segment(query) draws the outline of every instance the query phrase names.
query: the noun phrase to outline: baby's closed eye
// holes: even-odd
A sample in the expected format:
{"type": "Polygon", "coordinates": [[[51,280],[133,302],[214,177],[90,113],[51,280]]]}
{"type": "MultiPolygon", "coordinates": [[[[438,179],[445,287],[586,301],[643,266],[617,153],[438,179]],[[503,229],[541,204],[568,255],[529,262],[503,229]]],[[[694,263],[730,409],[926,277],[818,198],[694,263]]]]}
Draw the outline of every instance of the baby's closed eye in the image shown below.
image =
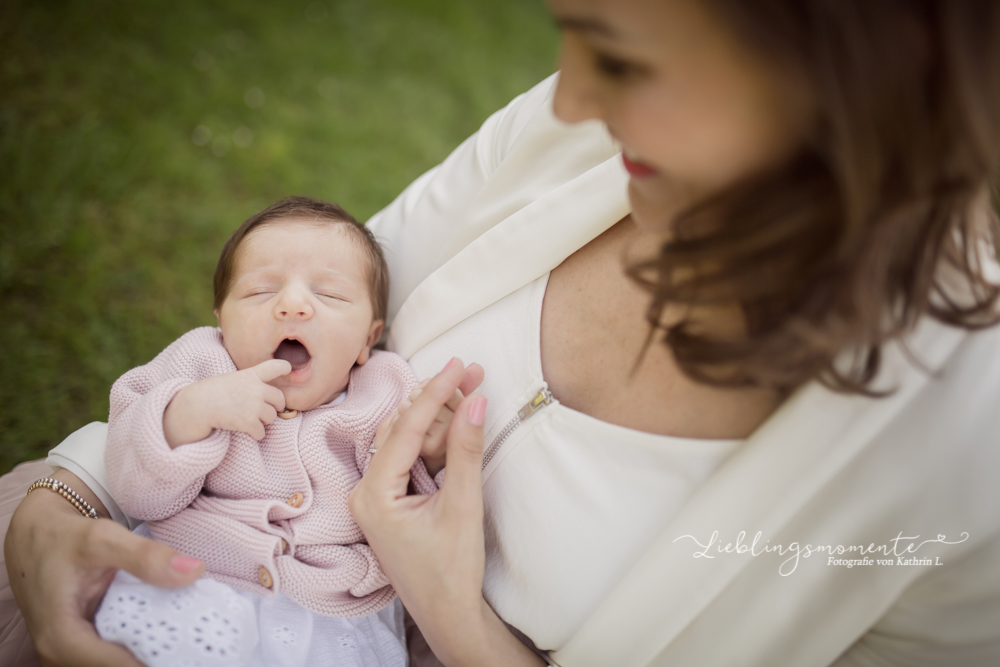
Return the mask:
{"type": "Polygon", "coordinates": [[[330,301],[338,301],[349,302],[349,299],[343,295],[338,293],[326,292],[316,292],[316,295],[330,301]]]}

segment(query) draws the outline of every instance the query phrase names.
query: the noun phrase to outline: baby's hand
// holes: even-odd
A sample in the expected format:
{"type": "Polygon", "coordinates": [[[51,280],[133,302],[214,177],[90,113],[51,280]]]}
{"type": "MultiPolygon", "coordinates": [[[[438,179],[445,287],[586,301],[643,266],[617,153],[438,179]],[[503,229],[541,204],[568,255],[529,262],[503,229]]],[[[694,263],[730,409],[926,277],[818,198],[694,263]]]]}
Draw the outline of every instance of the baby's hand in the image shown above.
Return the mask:
{"type": "Polygon", "coordinates": [[[214,428],[244,432],[259,441],[265,436],[264,426],[274,421],[278,412],[285,409],[283,392],[266,383],[291,371],[291,364],[285,360],[271,359],[251,368],[207,378],[184,388],[175,396],[165,411],[163,421],[166,439],[171,448],[201,440],[208,436],[214,428]]]}
{"type": "MultiPolygon", "coordinates": [[[[453,416],[464,396],[476,390],[484,379],[484,370],[479,364],[473,363],[465,368],[465,375],[456,392],[441,410],[424,437],[420,455],[429,474],[433,477],[445,467],[447,433],[453,416]]],[[[408,409],[430,380],[429,379],[419,383],[411,392],[408,398],[400,402],[395,411],[379,425],[372,446],[376,451],[388,436],[400,415],[408,409]]]]}
{"type": "MultiPolygon", "coordinates": [[[[446,436],[452,419],[464,396],[461,390],[456,389],[454,394],[441,409],[425,435],[420,453],[429,474],[432,478],[445,467],[446,457],[446,436]]],[[[408,398],[401,401],[394,417],[403,414],[422,392],[429,380],[425,380],[412,390],[408,398]]]]}

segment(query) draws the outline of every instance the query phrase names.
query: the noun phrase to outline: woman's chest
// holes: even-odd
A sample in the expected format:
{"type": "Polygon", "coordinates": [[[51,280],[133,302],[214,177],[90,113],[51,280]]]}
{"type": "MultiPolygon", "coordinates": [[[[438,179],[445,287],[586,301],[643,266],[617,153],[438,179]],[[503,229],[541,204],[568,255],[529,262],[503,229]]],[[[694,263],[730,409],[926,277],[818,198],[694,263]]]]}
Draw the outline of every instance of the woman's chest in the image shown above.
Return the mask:
{"type": "Polygon", "coordinates": [[[682,373],[662,339],[663,331],[651,331],[646,316],[652,296],[625,274],[627,252],[655,250],[655,240],[644,237],[627,217],[565,260],[551,272],[541,313],[540,352],[542,371],[552,393],[561,403],[597,419],[650,433],[695,438],[743,438],[753,431],[777,405],[772,395],[757,389],[725,389],[697,383],[682,373]]]}
{"type": "Polygon", "coordinates": [[[634,430],[596,419],[551,400],[534,401],[548,392],[539,355],[539,325],[548,276],[543,276],[450,329],[409,359],[419,378],[433,375],[452,355],[482,364],[487,377],[478,391],[488,397],[483,474],[487,562],[483,588],[488,600],[503,618],[530,636],[538,645],[551,650],[562,645],[697,486],[739,443],[675,438],[634,430]]]}

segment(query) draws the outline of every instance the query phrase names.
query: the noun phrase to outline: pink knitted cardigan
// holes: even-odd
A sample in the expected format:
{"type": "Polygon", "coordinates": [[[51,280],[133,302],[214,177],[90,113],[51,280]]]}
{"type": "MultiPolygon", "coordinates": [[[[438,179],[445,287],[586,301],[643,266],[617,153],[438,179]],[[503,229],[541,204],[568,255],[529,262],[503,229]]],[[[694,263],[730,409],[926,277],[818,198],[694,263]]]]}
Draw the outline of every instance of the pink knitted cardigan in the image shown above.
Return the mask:
{"type": "MultiPolygon", "coordinates": [[[[238,370],[224,348],[220,330],[206,326],[186,333],[149,363],[125,373],[112,387],[106,461],[111,494],[129,516],[147,521],[153,537],[205,562],[210,576],[229,585],[270,597],[282,592],[307,609],[323,615],[347,617],[371,614],[387,605],[395,594],[347,507],[347,494],[366,471],[376,427],[409,392],[417,380],[404,360],[395,354],[375,351],[367,363],[352,369],[346,398],[338,404],[328,404],[270,424],[260,444],[244,433],[216,429],[205,440],[170,449],[163,433],[163,413],[180,389],[206,377],[238,370]]],[[[419,459],[410,475],[417,493],[430,493],[437,488],[419,459]]]]}

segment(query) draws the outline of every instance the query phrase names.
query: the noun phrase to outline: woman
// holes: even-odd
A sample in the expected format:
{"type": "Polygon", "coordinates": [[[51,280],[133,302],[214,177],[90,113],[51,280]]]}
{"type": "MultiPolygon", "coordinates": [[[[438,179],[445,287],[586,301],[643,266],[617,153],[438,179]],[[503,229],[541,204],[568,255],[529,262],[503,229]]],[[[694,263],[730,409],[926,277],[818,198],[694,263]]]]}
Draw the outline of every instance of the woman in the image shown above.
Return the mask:
{"type": "MultiPolygon", "coordinates": [[[[431,382],[385,433],[367,476],[352,494],[352,509],[398,592],[436,653],[448,664],[542,664],[531,643],[557,664],[994,664],[1000,654],[1000,514],[991,485],[1000,469],[998,328],[967,332],[996,321],[997,289],[988,276],[997,226],[987,195],[1000,161],[999,13],[993,2],[787,2],[552,0],[553,15],[565,32],[560,74],[517,99],[369,224],[386,242],[393,284],[390,344],[431,382]],[[403,496],[415,442],[457,387],[468,393],[481,379],[450,357],[483,365],[486,380],[458,408],[449,433],[448,470],[443,491],[423,500],[403,496]],[[945,532],[908,552],[942,565],[842,566],[803,555],[805,545],[892,545],[901,550],[945,532]],[[758,556],[718,550],[760,530],[758,556]]],[[[85,621],[116,566],[163,585],[181,585],[200,573],[165,547],[141,541],[108,522],[87,523],[52,494],[35,493],[17,511],[6,542],[8,571],[38,646],[56,664],[130,664],[119,650],[96,642],[85,621]]],[[[99,436],[62,444],[51,460],[99,479],[99,436]]]]}

